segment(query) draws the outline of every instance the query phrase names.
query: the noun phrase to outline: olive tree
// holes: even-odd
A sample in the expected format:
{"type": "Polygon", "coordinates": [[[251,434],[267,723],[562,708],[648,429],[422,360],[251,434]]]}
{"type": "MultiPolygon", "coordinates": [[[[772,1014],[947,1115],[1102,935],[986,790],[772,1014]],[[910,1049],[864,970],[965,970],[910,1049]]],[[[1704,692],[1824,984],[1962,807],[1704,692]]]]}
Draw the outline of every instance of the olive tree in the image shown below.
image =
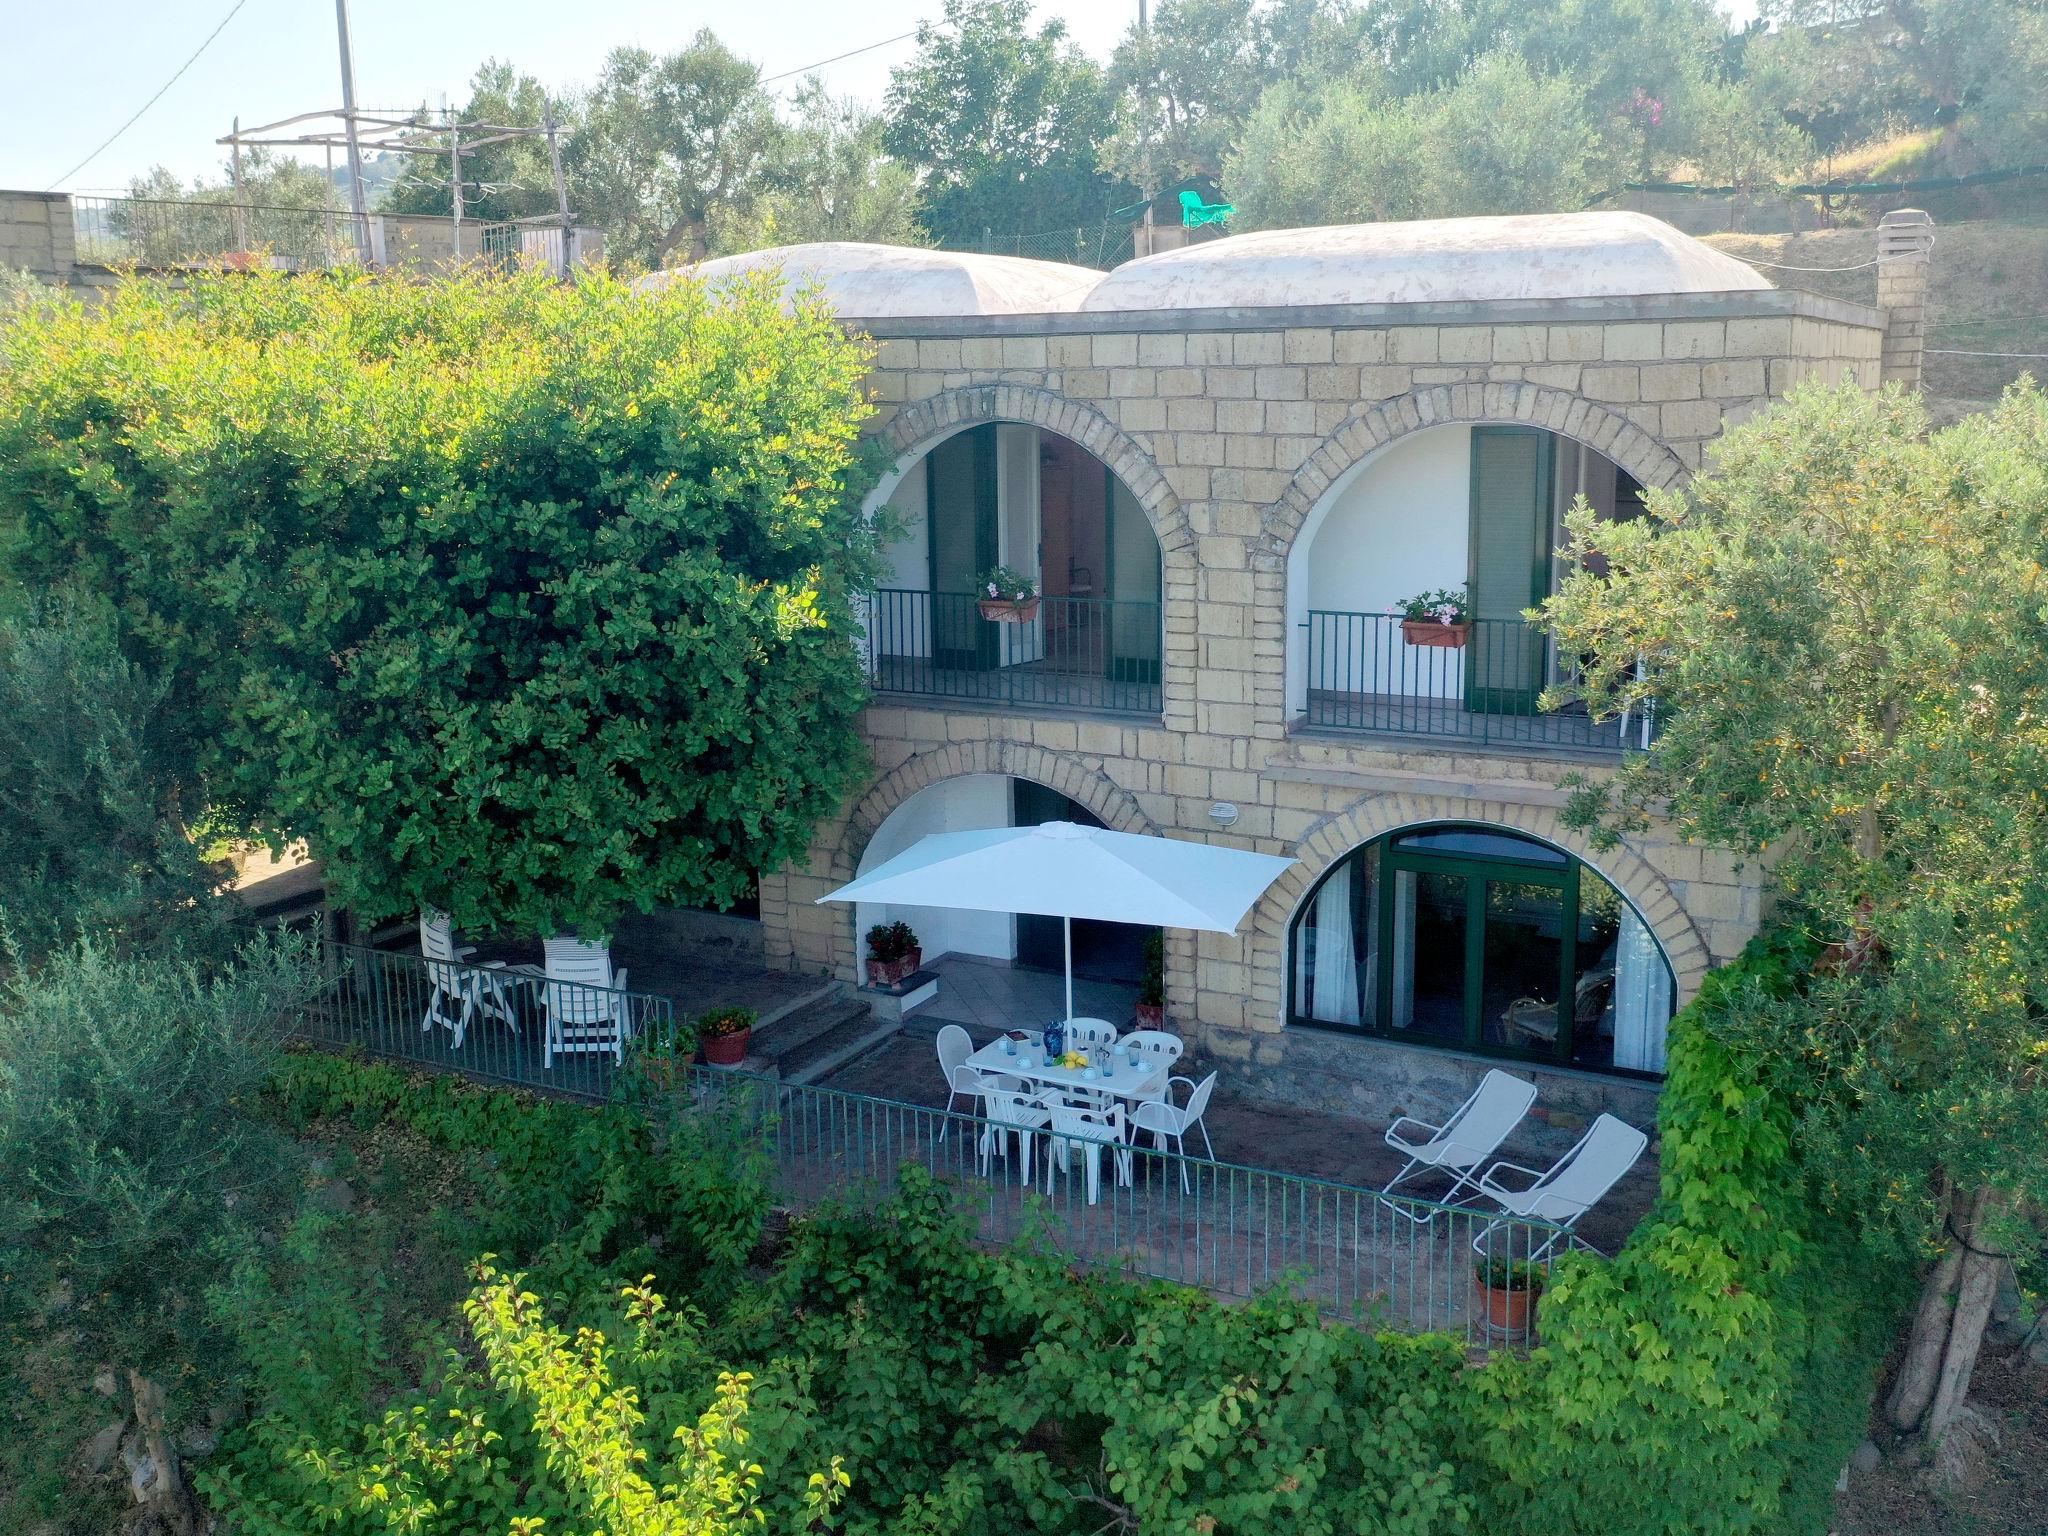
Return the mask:
{"type": "Polygon", "coordinates": [[[474,928],[602,932],[622,910],[677,901],[726,904],[800,850],[860,771],[855,715],[866,699],[851,596],[872,556],[861,515],[864,352],[821,307],[758,282],[711,295],[688,283],[641,293],[600,275],[562,286],[541,275],[468,273],[428,284],[393,278],[220,274],[184,288],[127,280],[90,312],[75,304],[30,314],[0,341],[0,565],[21,588],[72,581],[113,601],[128,645],[166,670],[191,717],[212,804],[279,839],[305,838],[341,904],[372,920],[438,905],[474,928]]]}
{"type": "Polygon", "coordinates": [[[2027,384],[1995,410],[1931,437],[1916,398],[1809,386],[1771,413],[1729,432],[1708,471],[1682,493],[1653,494],[1649,520],[1601,524],[1582,505],[1569,516],[1570,556],[1584,565],[1547,605],[1561,649],[1584,660],[1577,692],[1597,710],[1657,708],[1662,738],[1604,785],[1579,787],[1573,814],[1611,840],[1654,805],[1688,837],[1731,847],[1763,866],[1786,919],[1806,924],[1830,948],[1800,1003],[1761,1013],[1755,1028],[1803,1101],[1806,1150],[1837,1219],[1871,1231],[1897,1226],[1932,1262],[1887,1413],[1897,1431],[1938,1440],[1960,1417],[2004,1252],[2032,1239],[2020,1216],[2048,1193],[2048,842],[2048,578],[2048,398],[2027,384]]]}

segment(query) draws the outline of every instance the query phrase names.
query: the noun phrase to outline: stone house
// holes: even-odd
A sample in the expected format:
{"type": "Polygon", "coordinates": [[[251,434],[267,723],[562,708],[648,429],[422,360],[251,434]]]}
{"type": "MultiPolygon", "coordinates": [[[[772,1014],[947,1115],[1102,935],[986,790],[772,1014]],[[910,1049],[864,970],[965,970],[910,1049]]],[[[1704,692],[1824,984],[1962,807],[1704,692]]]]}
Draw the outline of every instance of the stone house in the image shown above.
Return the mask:
{"type": "MultiPolygon", "coordinates": [[[[1658,827],[1603,855],[1560,821],[1566,774],[1607,771],[1655,725],[1540,710],[1537,696],[1571,666],[1521,614],[1552,588],[1562,510],[1580,495],[1606,518],[1639,517],[1645,489],[1681,485],[1719,434],[1806,379],[1916,382],[1930,230],[1924,214],[1888,215],[1879,309],[1775,289],[1757,272],[1642,214],[1592,213],[1266,232],[1193,245],[1099,272],[1014,259],[845,245],[790,248],[708,264],[701,276],[772,265],[824,292],[877,347],[871,384],[891,465],[871,504],[891,516],[890,585],[873,596],[866,639],[877,693],[864,719],[875,778],[814,840],[806,866],[763,875],[760,918],[771,958],[855,980],[867,923],[908,916],[927,950],[1031,965],[1051,958],[1043,919],[816,905],[817,897],[932,831],[1067,818],[1284,854],[1296,860],[1236,936],[1165,933],[1166,1010],[1245,1094],[1334,1107],[1443,1107],[1500,1057],[1537,1079],[1553,1111],[1651,1115],[1668,1017],[1758,924],[1758,872],[1658,827]],[[1025,572],[1043,596],[1027,622],[989,623],[977,612],[977,578],[998,564],[1025,572]],[[1469,620],[1462,632],[1403,630],[1402,601],[1462,588],[1469,620]]],[[[1107,926],[1082,940],[1107,964],[1128,963],[1132,936],[1107,926]]]]}

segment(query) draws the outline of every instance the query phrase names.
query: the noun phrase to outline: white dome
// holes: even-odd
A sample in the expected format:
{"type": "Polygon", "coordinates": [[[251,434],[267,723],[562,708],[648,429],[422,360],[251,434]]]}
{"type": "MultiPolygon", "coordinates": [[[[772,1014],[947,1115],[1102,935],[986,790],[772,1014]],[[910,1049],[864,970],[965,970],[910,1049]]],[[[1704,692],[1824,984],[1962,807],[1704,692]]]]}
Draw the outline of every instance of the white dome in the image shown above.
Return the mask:
{"type": "Polygon", "coordinates": [[[1024,258],[850,242],[820,242],[754,251],[647,276],[640,285],[660,288],[680,275],[711,283],[761,271],[779,272],[786,289],[817,285],[837,316],[849,319],[980,316],[1074,311],[1103,274],[1091,269],[1024,258]]]}
{"type": "Polygon", "coordinates": [[[1751,291],[1772,287],[1757,271],[1652,217],[1634,212],[1592,212],[1384,223],[1263,231],[1208,241],[1127,262],[1099,281],[1080,308],[1116,312],[1465,301],[1506,301],[1751,291]]]}

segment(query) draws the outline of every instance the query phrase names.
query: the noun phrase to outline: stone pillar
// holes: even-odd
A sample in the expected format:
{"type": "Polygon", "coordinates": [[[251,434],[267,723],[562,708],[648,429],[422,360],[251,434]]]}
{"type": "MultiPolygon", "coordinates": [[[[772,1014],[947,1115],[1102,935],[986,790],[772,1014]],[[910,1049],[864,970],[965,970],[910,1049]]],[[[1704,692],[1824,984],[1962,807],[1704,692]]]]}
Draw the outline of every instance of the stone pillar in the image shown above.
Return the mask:
{"type": "Polygon", "coordinates": [[[1896,382],[1909,391],[1921,388],[1926,307],[1930,276],[1933,221],[1928,213],[1910,208],[1887,212],[1880,221],[1878,237],[1877,303],[1885,318],[1880,383],[1896,382]]]}

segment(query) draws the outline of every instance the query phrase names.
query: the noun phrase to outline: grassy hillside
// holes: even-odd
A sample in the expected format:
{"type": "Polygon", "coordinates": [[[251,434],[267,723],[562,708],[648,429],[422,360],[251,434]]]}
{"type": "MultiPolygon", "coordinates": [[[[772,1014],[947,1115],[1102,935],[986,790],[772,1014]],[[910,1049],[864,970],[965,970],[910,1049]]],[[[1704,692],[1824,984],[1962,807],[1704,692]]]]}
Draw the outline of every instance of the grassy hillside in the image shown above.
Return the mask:
{"type": "MultiPolygon", "coordinates": [[[[2048,225],[1999,221],[1936,225],[1929,310],[1929,335],[1925,385],[1930,405],[1940,421],[1983,407],[2023,371],[2048,381],[2048,225]],[[2044,354],[2033,359],[1954,356],[1943,352],[2044,354]]],[[[1755,262],[1775,284],[1863,303],[1876,302],[1876,231],[1868,228],[1827,230],[1795,235],[1711,235],[1706,242],[1737,258],[1755,262]],[[1849,271],[1796,271],[1761,263],[1810,268],[1856,268],[1849,271]]]]}

